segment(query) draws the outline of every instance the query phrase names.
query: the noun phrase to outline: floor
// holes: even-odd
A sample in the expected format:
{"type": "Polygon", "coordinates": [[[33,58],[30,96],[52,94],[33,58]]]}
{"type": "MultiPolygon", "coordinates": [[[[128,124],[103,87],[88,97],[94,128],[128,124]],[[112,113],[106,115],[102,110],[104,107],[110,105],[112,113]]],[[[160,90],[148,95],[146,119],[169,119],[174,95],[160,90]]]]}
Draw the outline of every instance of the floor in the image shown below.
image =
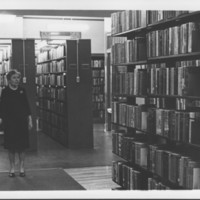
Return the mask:
{"type": "Polygon", "coordinates": [[[91,167],[79,168],[75,168],[65,169],[66,172],[71,176],[81,185],[87,190],[109,190],[120,187],[112,181],[112,171],[111,166],[98,166],[96,167],[91,167]]]}
{"type": "MultiPolygon", "coordinates": [[[[113,189],[113,187],[119,187],[111,181],[111,170],[112,160],[116,159],[115,155],[112,154],[112,140],[111,133],[107,132],[104,132],[104,124],[94,124],[94,148],[89,150],[88,149],[82,150],[72,150],[68,149],[60,144],[56,142],[41,132],[38,132],[38,152],[28,152],[26,158],[26,170],[39,169],[62,168],[87,189],[89,190],[94,189],[113,189]]],[[[0,161],[0,171],[8,171],[9,163],[8,164],[7,152],[1,144],[0,148],[1,152],[0,161]]],[[[16,167],[19,161],[16,158],[16,167]]]]}

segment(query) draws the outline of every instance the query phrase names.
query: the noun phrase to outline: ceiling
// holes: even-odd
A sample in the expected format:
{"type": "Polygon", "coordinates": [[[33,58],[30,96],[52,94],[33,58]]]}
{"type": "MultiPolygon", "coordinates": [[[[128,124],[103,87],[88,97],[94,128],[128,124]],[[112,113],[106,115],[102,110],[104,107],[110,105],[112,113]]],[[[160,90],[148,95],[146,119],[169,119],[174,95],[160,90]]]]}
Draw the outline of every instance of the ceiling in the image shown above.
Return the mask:
{"type": "Polygon", "coordinates": [[[102,17],[100,18],[106,17],[110,17],[111,15],[111,13],[119,11],[120,10],[0,10],[0,14],[14,14],[18,16],[69,16],[86,17],[102,17]]]}

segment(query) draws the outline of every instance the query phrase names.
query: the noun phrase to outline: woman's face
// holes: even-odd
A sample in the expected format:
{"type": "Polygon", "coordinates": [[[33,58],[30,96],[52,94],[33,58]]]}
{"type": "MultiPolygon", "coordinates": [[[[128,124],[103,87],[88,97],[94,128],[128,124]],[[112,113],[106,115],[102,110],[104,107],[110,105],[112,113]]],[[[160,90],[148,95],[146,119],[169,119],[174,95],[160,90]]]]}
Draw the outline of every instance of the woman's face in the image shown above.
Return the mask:
{"type": "Polygon", "coordinates": [[[14,87],[17,87],[19,85],[20,81],[20,75],[18,74],[13,74],[10,79],[9,82],[10,85],[14,87]]]}

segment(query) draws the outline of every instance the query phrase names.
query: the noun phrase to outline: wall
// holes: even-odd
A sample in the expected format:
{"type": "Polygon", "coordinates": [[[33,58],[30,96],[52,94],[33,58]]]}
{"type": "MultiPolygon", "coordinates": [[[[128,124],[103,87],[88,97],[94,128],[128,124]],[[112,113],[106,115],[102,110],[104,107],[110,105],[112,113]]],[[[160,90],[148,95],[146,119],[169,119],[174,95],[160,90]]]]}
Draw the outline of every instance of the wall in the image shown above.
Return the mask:
{"type": "Polygon", "coordinates": [[[171,1],[149,0],[108,0],[95,1],[93,0],[41,0],[5,0],[0,0],[1,5],[1,9],[21,9],[25,10],[27,9],[32,10],[30,9],[42,10],[40,9],[49,10],[66,10],[64,9],[73,10],[104,10],[108,9],[113,10],[117,9],[124,10],[131,9],[138,10],[136,9],[151,10],[156,10],[154,9],[163,10],[163,9],[170,10],[198,10],[200,7],[199,0],[191,0],[193,1],[185,0],[175,0],[171,1]]]}
{"type": "Polygon", "coordinates": [[[1,26],[0,33],[0,38],[22,38],[23,36],[23,18],[21,17],[17,17],[14,22],[5,23],[1,22],[0,23],[0,28],[1,26]]]}
{"type": "MultiPolygon", "coordinates": [[[[0,23],[1,28],[0,33],[0,37],[1,39],[6,38],[6,39],[11,38],[24,38],[29,39],[27,38],[36,39],[40,39],[40,31],[48,31],[47,28],[48,24],[55,23],[60,23],[63,21],[59,19],[45,19],[27,18],[17,17],[15,21],[11,23],[0,23]]],[[[91,49],[92,53],[104,53],[104,21],[100,21],[78,20],[73,20],[73,24],[78,24],[83,23],[88,25],[90,29],[86,31],[82,31],[82,38],[85,39],[91,39],[91,49]]]]}
{"type": "MultiPolygon", "coordinates": [[[[85,31],[82,31],[82,38],[85,39],[91,39],[91,49],[92,53],[103,53],[104,51],[104,21],[98,21],[78,20],[73,20],[74,25],[75,24],[78,24],[83,23],[88,25],[89,26],[89,30],[85,31]]],[[[25,18],[23,21],[23,26],[24,28],[23,33],[25,38],[40,38],[40,31],[47,31],[48,24],[57,23],[62,23],[62,20],[54,19],[37,19],[25,18]]]]}
{"type": "MultiPolygon", "coordinates": [[[[128,0],[103,0],[99,1],[89,0],[44,0],[33,0],[35,1],[27,0],[1,0],[1,9],[30,9],[30,10],[34,9],[39,10],[43,9],[50,10],[63,10],[67,9],[74,10],[93,10],[114,9],[130,9],[131,5],[133,9],[134,8],[139,5],[143,6],[151,0],[142,0],[138,1],[128,0]],[[143,2],[146,1],[148,2],[143,2]]],[[[160,4],[160,0],[156,0],[158,4],[160,4]]]]}

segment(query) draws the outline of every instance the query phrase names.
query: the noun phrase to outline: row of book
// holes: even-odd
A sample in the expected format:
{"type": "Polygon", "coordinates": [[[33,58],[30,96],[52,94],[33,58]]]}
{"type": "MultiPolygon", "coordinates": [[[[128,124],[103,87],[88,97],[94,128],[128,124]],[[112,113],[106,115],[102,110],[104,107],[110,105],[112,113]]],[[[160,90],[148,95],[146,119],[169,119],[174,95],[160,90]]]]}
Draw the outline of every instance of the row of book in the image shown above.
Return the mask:
{"type": "Polygon", "coordinates": [[[112,122],[120,125],[134,128],[138,128],[136,129],[147,131],[147,110],[146,105],[142,105],[138,106],[128,105],[125,103],[118,103],[117,101],[113,101],[112,104],[112,122]]]}
{"type": "Polygon", "coordinates": [[[93,85],[95,86],[96,85],[104,85],[104,78],[100,77],[94,77],[92,81],[93,81],[93,85]]]}
{"type": "Polygon", "coordinates": [[[11,46],[6,46],[8,47],[3,46],[5,47],[1,48],[0,55],[0,62],[4,62],[5,60],[10,59],[11,55],[11,46]]]}
{"type": "Polygon", "coordinates": [[[62,88],[55,88],[41,87],[37,86],[36,89],[37,96],[41,98],[53,99],[57,100],[64,101],[66,100],[67,92],[66,94],[66,89],[62,88]]]}
{"type": "Polygon", "coordinates": [[[8,83],[8,82],[5,74],[3,74],[1,75],[0,73],[0,86],[3,87],[9,84],[8,83]]]}
{"type": "Polygon", "coordinates": [[[95,77],[93,78],[98,77],[104,77],[104,72],[105,74],[104,70],[92,70],[92,77],[95,77]]]}
{"type": "Polygon", "coordinates": [[[38,114],[40,121],[41,119],[43,125],[46,121],[52,129],[53,126],[61,131],[66,131],[67,129],[66,119],[65,118],[50,111],[40,109],[39,112],[39,116],[38,114]]]}
{"type": "Polygon", "coordinates": [[[182,54],[194,52],[199,52],[200,50],[200,34],[199,36],[200,30],[200,23],[198,22],[188,22],[190,23],[186,23],[179,26],[172,27],[162,30],[158,30],[147,33],[147,56],[151,58],[152,57],[164,56],[182,54]]]}
{"type": "Polygon", "coordinates": [[[65,56],[65,45],[61,45],[54,48],[49,49],[51,50],[40,52],[37,56],[37,61],[38,63],[43,62],[54,59],[61,58],[65,56]]]}
{"type": "Polygon", "coordinates": [[[112,59],[114,64],[127,63],[146,60],[146,57],[150,58],[154,57],[174,55],[183,54],[194,52],[200,52],[200,47],[199,43],[200,41],[199,27],[199,23],[195,22],[188,22],[190,23],[183,24],[179,26],[172,27],[162,30],[158,30],[147,33],[146,38],[136,38],[132,40],[127,40],[123,43],[117,43],[112,46],[112,59]]]}
{"type": "Polygon", "coordinates": [[[181,64],[178,62],[175,67],[167,67],[165,63],[142,65],[136,65],[132,72],[126,72],[128,71],[126,66],[117,66],[117,71],[113,77],[114,87],[113,88],[114,94],[123,95],[145,95],[149,94],[154,95],[172,95],[187,96],[191,96],[200,97],[200,92],[198,86],[200,83],[200,68],[197,66],[184,66],[176,67],[181,64]]]}
{"type": "Polygon", "coordinates": [[[93,114],[93,118],[96,119],[100,120],[104,118],[104,108],[105,110],[104,101],[104,78],[105,74],[104,67],[104,59],[102,58],[92,58],[91,62],[92,74],[92,102],[93,114]]]}
{"type": "Polygon", "coordinates": [[[100,84],[102,85],[93,85],[92,92],[94,95],[101,94],[105,93],[104,92],[104,85],[100,84]]]}
{"type": "Polygon", "coordinates": [[[54,73],[67,71],[66,70],[65,60],[63,59],[64,60],[53,61],[48,63],[38,64],[36,68],[36,72],[37,74],[46,73],[54,73]]]}
{"type": "Polygon", "coordinates": [[[45,109],[58,115],[65,115],[66,117],[67,112],[66,108],[66,104],[63,102],[58,101],[51,99],[52,100],[44,99],[39,99],[39,107],[43,109],[45,109]]]}
{"type": "Polygon", "coordinates": [[[148,87],[148,82],[147,65],[136,65],[132,72],[127,72],[127,67],[125,66],[117,66],[117,72],[114,74],[113,79],[113,94],[122,95],[147,95],[148,87]]]}
{"type": "Polygon", "coordinates": [[[103,110],[105,107],[104,102],[100,101],[99,102],[97,101],[93,101],[93,109],[98,110],[103,110]]]}
{"type": "MultiPolygon", "coordinates": [[[[132,163],[133,163],[132,158],[136,157],[132,154],[136,152],[131,151],[132,143],[134,140],[134,138],[129,136],[129,137],[125,135],[125,132],[114,132],[116,131],[112,132],[112,152],[119,156],[120,157],[132,163]]],[[[145,166],[146,169],[147,162],[145,160],[143,164],[142,162],[141,165],[145,166]]],[[[139,164],[140,166],[140,163],[139,164]]]]}
{"type": "Polygon", "coordinates": [[[160,181],[155,178],[148,178],[148,190],[170,190],[171,188],[165,184],[164,184],[160,181]]]}
{"type": "Polygon", "coordinates": [[[91,60],[91,67],[94,68],[104,68],[104,60],[102,59],[94,59],[96,60],[91,60]]]}
{"type": "Polygon", "coordinates": [[[150,98],[146,98],[146,102],[147,101],[149,105],[154,105],[156,108],[161,109],[173,109],[183,111],[196,109],[197,111],[197,108],[200,108],[200,100],[198,100],[190,98],[186,99],[187,98],[174,98],[156,97],[157,98],[152,97],[150,98]]]}
{"type": "Polygon", "coordinates": [[[146,11],[144,10],[127,10],[123,11],[114,13],[111,14],[111,34],[114,34],[126,31],[133,29],[142,27],[146,27],[146,11]]]}
{"type": "Polygon", "coordinates": [[[144,177],[141,172],[140,172],[132,167],[128,166],[129,165],[125,162],[121,161],[113,161],[112,164],[112,180],[121,186],[125,189],[130,190],[138,190],[147,189],[147,184],[144,183],[147,183],[147,177],[144,177]],[[143,186],[145,185],[146,187],[143,186]]]}
{"type": "Polygon", "coordinates": [[[92,97],[92,101],[95,102],[104,102],[104,94],[93,94],[92,97]]]}
{"type": "Polygon", "coordinates": [[[158,109],[153,107],[149,107],[146,105],[140,105],[136,106],[132,105],[128,105],[125,103],[119,103],[115,101],[112,104],[112,121],[113,123],[128,127],[135,128],[139,130],[144,131],[150,134],[156,134],[176,141],[195,144],[200,144],[200,137],[198,131],[200,127],[199,112],[186,112],[173,110],[163,109],[158,109]]]}
{"type": "Polygon", "coordinates": [[[43,85],[61,86],[66,86],[66,82],[67,82],[66,78],[66,74],[65,73],[63,74],[49,74],[47,75],[43,74],[39,76],[36,77],[36,84],[43,85]]]}
{"type": "Polygon", "coordinates": [[[155,145],[150,145],[149,160],[150,158],[150,169],[153,172],[175,184],[177,184],[187,189],[200,189],[200,181],[199,177],[200,169],[200,162],[194,160],[190,157],[177,153],[172,152],[168,150],[162,149],[158,149],[160,148],[155,145]]]}
{"type": "MultiPolygon", "coordinates": [[[[200,83],[200,68],[198,67],[172,67],[168,68],[165,63],[161,63],[159,64],[152,64],[148,65],[148,73],[150,82],[149,85],[150,85],[149,94],[164,95],[170,95],[189,96],[199,96],[200,98],[200,93],[198,87],[200,83]]],[[[148,77],[147,80],[145,81],[148,81],[148,77]]]]}
{"type": "Polygon", "coordinates": [[[113,140],[114,144],[113,151],[115,153],[121,152],[121,157],[125,159],[131,163],[139,166],[157,175],[163,179],[163,180],[167,180],[176,185],[182,186],[187,189],[200,189],[200,181],[199,177],[200,169],[200,161],[196,160],[185,154],[187,152],[178,153],[173,151],[173,149],[169,149],[165,144],[156,145],[158,144],[148,144],[145,142],[141,142],[136,140],[132,137],[127,137],[119,133],[114,132],[113,135],[113,140]]]}
{"type": "Polygon", "coordinates": [[[117,162],[113,162],[112,167],[112,177],[113,181],[117,183],[123,187],[123,189],[136,190],[146,189],[149,190],[170,190],[171,188],[165,184],[155,178],[142,176],[142,174],[140,171],[136,170],[132,167],[128,166],[127,162],[119,161],[117,162]],[[146,181],[147,182],[147,186],[143,183],[146,181]],[[142,186],[145,185],[146,187],[142,186]],[[143,185],[141,184],[142,182],[143,184],[143,185]]]}
{"type": "Polygon", "coordinates": [[[58,141],[62,144],[66,145],[67,143],[67,135],[65,129],[64,131],[59,128],[55,127],[54,127],[47,122],[46,122],[41,119],[40,120],[40,126],[44,133],[55,139],[57,141],[58,141]]]}
{"type": "Polygon", "coordinates": [[[134,29],[145,27],[150,24],[154,24],[159,22],[178,17],[179,16],[184,14],[185,15],[189,13],[189,11],[181,11],[156,10],[130,10],[126,10],[121,12],[113,13],[111,15],[111,33],[114,34],[120,33],[123,32],[134,29]]]}
{"type": "Polygon", "coordinates": [[[48,53],[49,53],[49,59],[55,59],[65,56],[65,45],[59,45],[59,46],[55,48],[51,48],[48,53]]]}
{"type": "Polygon", "coordinates": [[[107,49],[111,49],[111,47],[115,44],[119,43],[123,43],[128,39],[125,37],[117,37],[107,36],[107,49]]]}
{"type": "Polygon", "coordinates": [[[189,11],[183,10],[185,11],[178,10],[180,11],[170,10],[171,11],[165,10],[153,10],[151,11],[147,11],[147,24],[153,24],[158,22],[163,21],[170,19],[175,18],[181,15],[184,15],[189,13],[189,11]]]}
{"type": "MultiPolygon", "coordinates": [[[[0,63],[0,74],[4,74],[8,72],[10,69],[11,63],[10,65],[10,60],[6,61],[2,61],[2,63],[0,63]]],[[[1,51],[0,50],[0,52],[1,52],[1,51]]]]}
{"type": "Polygon", "coordinates": [[[146,60],[147,56],[146,45],[146,38],[136,38],[132,40],[127,40],[123,43],[117,43],[112,46],[112,58],[113,64],[128,63],[139,61],[143,61],[146,60]]]}
{"type": "Polygon", "coordinates": [[[176,67],[199,67],[200,65],[200,59],[193,59],[189,60],[185,60],[177,61],[176,63],[176,67]]]}

